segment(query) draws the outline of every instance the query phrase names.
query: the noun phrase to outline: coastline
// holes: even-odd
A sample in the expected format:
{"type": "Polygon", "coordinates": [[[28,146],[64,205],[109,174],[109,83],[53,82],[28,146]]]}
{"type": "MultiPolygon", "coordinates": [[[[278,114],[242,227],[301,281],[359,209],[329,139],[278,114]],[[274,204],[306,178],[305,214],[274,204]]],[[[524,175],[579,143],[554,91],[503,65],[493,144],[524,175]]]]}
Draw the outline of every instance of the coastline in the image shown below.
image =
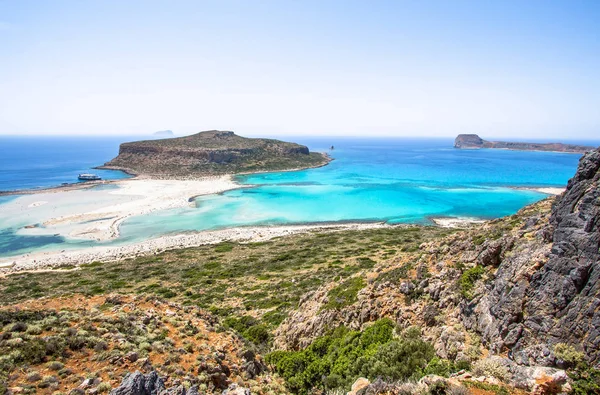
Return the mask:
{"type": "Polygon", "coordinates": [[[566,151],[552,150],[530,149],[507,148],[501,147],[503,148],[497,147],[456,147],[455,145],[454,149],[469,150],[503,150],[508,151],[531,152],[547,152],[551,153],[570,154],[574,154],[583,155],[595,148],[591,147],[590,149],[585,151],[566,151]]]}
{"type": "Polygon", "coordinates": [[[231,241],[248,243],[265,241],[277,237],[316,231],[326,231],[331,232],[347,230],[359,230],[389,227],[408,226],[406,225],[391,225],[379,222],[380,223],[358,223],[299,225],[241,227],[210,231],[206,231],[163,236],[124,246],[98,246],[68,251],[35,252],[14,257],[0,258],[0,276],[16,272],[57,268],[63,266],[76,266],[97,261],[114,261],[141,256],[152,255],[168,250],[193,247],[210,244],[216,244],[226,241],[231,241]]]}
{"type": "Polygon", "coordinates": [[[194,197],[203,195],[220,193],[225,191],[244,187],[234,182],[231,176],[221,176],[190,180],[162,180],[142,178],[135,178],[111,182],[119,187],[106,191],[97,191],[87,188],[48,191],[33,195],[24,195],[10,202],[4,208],[4,215],[28,218],[31,222],[18,231],[24,234],[36,235],[43,234],[52,234],[72,239],[89,240],[99,242],[112,240],[118,238],[120,224],[128,218],[158,211],[186,207],[190,205],[194,197]]]}
{"type": "Polygon", "coordinates": [[[511,189],[520,190],[532,191],[552,196],[557,196],[563,193],[566,189],[566,187],[510,187],[511,189]]]}
{"type": "MultiPolygon", "coordinates": [[[[68,238],[101,242],[116,239],[119,235],[119,227],[127,218],[163,210],[189,206],[195,197],[223,192],[234,189],[252,187],[237,183],[234,177],[241,174],[181,179],[153,177],[138,175],[127,179],[90,182],[27,191],[15,191],[9,194],[24,195],[18,198],[20,209],[34,210],[53,201],[90,199],[86,194],[93,193],[100,197],[112,196],[110,202],[90,208],[84,205],[45,220],[24,226],[20,231],[26,234],[38,234],[42,232],[51,232],[68,238]],[[99,185],[117,185],[116,189],[94,192],[93,188],[99,185]],[[39,195],[34,198],[26,195],[39,195]]],[[[64,265],[76,265],[98,261],[118,260],[145,255],[152,255],[166,250],[218,243],[223,241],[254,242],[291,234],[315,231],[334,231],[352,229],[367,229],[388,226],[399,226],[380,223],[349,222],[345,223],[320,223],[296,225],[240,227],[217,230],[166,235],[126,245],[117,246],[97,245],[70,250],[37,252],[10,257],[0,258],[0,273],[58,267],[64,265]]],[[[480,218],[430,217],[430,221],[436,226],[454,228],[468,227],[486,221],[480,218]]],[[[509,187],[513,189],[530,190],[549,195],[559,195],[565,188],[539,187],[509,187]]],[[[334,159],[322,152],[326,162],[316,167],[326,166],[334,159]]],[[[300,168],[285,171],[295,171],[308,169],[300,168]]],[[[261,173],[282,172],[278,171],[266,171],[261,173]]]]}

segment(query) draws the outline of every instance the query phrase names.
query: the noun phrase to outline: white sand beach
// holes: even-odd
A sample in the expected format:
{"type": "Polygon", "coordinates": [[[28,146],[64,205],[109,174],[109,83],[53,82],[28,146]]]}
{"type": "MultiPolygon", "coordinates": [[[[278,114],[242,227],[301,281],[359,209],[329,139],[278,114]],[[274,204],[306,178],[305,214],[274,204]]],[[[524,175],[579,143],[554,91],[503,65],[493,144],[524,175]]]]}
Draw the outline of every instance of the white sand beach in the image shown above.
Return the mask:
{"type": "Polygon", "coordinates": [[[511,187],[511,189],[521,190],[525,190],[537,192],[552,196],[556,196],[562,194],[566,189],[566,187],[511,187]]]}
{"type": "Polygon", "coordinates": [[[20,234],[29,235],[59,235],[67,238],[97,241],[107,241],[118,237],[120,224],[129,217],[146,214],[157,211],[189,206],[193,197],[208,194],[212,194],[241,187],[228,176],[222,176],[192,180],[164,180],[137,178],[117,181],[108,185],[111,189],[102,189],[96,188],[76,190],[56,190],[21,196],[3,205],[0,214],[0,220],[18,229],[20,234]]]}
{"type": "Polygon", "coordinates": [[[562,194],[565,190],[567,188],[547,187],[544,187],[540,188],[533,188],[532,190],[542,193],[550,195],[558,195],[562,194]]]}
{"type": "Polygon", "coordinates": [[[456,217],[435,217],[429,219],[437,225],[441,227],[452,228],[461,228],[468,227],[475,224],[480,224],[486,221],[481,219],[476,218],[456,217]]]}

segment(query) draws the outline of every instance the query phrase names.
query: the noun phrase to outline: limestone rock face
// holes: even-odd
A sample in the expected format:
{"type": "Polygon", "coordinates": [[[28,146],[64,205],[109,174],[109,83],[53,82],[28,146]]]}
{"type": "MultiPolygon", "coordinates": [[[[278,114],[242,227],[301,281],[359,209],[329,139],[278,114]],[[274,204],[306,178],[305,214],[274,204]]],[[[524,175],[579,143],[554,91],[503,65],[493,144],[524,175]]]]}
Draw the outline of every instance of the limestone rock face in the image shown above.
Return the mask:
{"type": "Polygon", "coordinates": [[[120,386],[114,389],[110,393],[110,395],[195,395],[199,394],[197,386],[193,386],[188,389],[181,385],[167,389],[163,381],[158,375],[156,371],[153,371],[145,375],[137,371],[134,373],[130,373],[125,376],[120,386]]]}
{"type": "Polygon", "coordinates": [[[544,336],[557,341],[581,345],[592,361],[600,360],[600,205],[600,150],[595,150],[581,159],[576,175],[569,181],[566,192],[556,200],[550,220],[553,231],[552,239],[553,243],[548,262],[533,276],[527,295],[528,301],[525,307],[531,314],[524,321],[525,328],[536,337],[544,336]]]}
{"type": "Polygon", "coordinates": [[[518,366],[561,366],[560,360],[554,355],[555,344],[566,343],[583,353],[594,366],[600,365],[600,149],[585,155],[563,195],[554,200],[548,199],[524,208],[514,216],[498,219],[442,239],[421,244],[418,253],[411,257],[400,256],[375,268],[374,280],[359,292],[355,303],[336,310],[324,309],[331,284],[304,297],[297,308],[275,332],[275,347],[282,349],[297,349],[305,347],[329,329],[342,325],[357,330],[382,317],[391,318],[403,327],[418,325],[424,328],[423,334],[434,346],[438,356],[455,360],[470,358],[478,347],[477,337],[491,355],[505,355],[518,366]],[[466,291],[461,282],[468,270],[480,273],[466,291]],[[407,266],[413,270],[400,277],[389,275],[407,266]]]}
{"type": "Polygon", "coordinates": [[[569,182],[566,190],[554,203],[548,225],[542,232],[543,237],[552,243],[531,244],[529,248],[504,259],[499,267],[494,280],[482,299],[462,309],[468,326],[478,330],[490,344],[493,351],[498,352],[509,349],[516,362],[523,364],[554,365],[553,346],[558,343],[567,343],[583,349],[590,361],[596,363],[600,361],[600,191],[600,150],[594,150],[582,158],[576,174],[569,182]]]}
{"type": "Polygon", "coordinates": [[[459,134],[455,140],[454,148],[465,149],[476,149],[483,148],[484,141],[478,135],[474,134],[459,134]]]}

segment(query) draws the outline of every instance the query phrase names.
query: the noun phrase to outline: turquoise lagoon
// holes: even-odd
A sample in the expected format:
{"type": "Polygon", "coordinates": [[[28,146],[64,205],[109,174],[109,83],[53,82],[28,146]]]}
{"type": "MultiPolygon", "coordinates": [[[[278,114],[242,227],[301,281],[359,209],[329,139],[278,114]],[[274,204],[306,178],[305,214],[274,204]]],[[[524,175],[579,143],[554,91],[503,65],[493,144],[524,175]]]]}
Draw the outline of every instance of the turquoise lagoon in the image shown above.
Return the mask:
{"type": "MultiPolygon", "coordinates": [[[[346,222],[373,222],[430,224],[430,217],[464,217],[490,219],[512,214],[524,206],[548,196],[531,190],[514,188],[563,187],[576,169],[580,155],[543,152],[528,152],[497,150],[457,150],[452,148],[453,140],[412,139],[287,138],[308,145],[313,151],[327,151],[334,159],[328,166],[300,171],[256,174],[236,177],[241,188],[216,195],[197,197],[192,207],[162,211],[128,219],[121,226],[121,237],[104,245],[124,245],[167,234],[242,226],[346,222]]],[[[6,218],[0,221],[0,256],[11,256],[42,250],[58,250],[94,246],[96,242],[67,239],[56,235],[23,235],[18,228],[32,222],[26,218],[6,218]]],[[[33,172],[51,171],[44,166],[37,165],[29,172],[25,171],[25,182],[4,172],[3,187],[38,186],[33,172]]],[[[56,169],[56,180],[71,178],[75,170],[92,165],[87,158],[67,164],[63,157],[62,170],[56,169]]],[[[96,152],[98,164],[110,159],[108,152],[116,148],[113,140],[97,145],[106,153],[96,152]]],[[[0,197],[0,215],[3,204],[16,197],[0,197]]]]}
{"type": "Polygon", "coordinates": [[[121,226],[122,240],[133,240],[141,234],[149,236],[186,231],[215,229],[235,226],[292,224],[326,222],[382,221],[389,223],[412,223],[429,224],[431,217],[461,217],[490,219],[512,214],[524,206],[548,196],[537,192],[517,188],[550,187],[563,187],[575,171],[580,156],[572,154],[499,150],[459,150],[452,148],[453,140],[361,139],[293,139],[308,145],[311,149],[328,152],[335,160],[325,167],[301,171],[257,174],[236,177],[242,188],[217,195],[199,197],[195,201],[195,207],[155,213],[130,219],[121,226]],[[335,148],[332,152],[328,149],[332,144],[335,148]]]}

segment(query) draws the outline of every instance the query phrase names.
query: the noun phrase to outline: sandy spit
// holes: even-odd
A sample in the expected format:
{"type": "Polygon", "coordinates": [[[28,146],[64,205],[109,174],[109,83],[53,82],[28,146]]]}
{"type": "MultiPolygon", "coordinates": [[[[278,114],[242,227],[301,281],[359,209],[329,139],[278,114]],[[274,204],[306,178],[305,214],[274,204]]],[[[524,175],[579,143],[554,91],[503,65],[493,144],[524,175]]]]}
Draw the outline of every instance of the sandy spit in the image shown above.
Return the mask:
{"type": "Polygon", "coordinates": [[[45,221],[43,225],[48,228],[59,227],[68,227],[70,231],[65,237],[98,241],[105,241],[117,238],[119,234],[119,225],[129,217],[147,214],[157,211],[185,207],[189,205],[193,197],[209,194],[213,194],[242,187],[232,180],[231,176],[221,176],[219,177],[209,177],[193,180],[163,180],[138,178],[121,180],[114,182],[118,187],[109,194],[136,197],[131,201],[107,206],[88,211],[75,211],[68,215],[55,217],[45,221]]]}

